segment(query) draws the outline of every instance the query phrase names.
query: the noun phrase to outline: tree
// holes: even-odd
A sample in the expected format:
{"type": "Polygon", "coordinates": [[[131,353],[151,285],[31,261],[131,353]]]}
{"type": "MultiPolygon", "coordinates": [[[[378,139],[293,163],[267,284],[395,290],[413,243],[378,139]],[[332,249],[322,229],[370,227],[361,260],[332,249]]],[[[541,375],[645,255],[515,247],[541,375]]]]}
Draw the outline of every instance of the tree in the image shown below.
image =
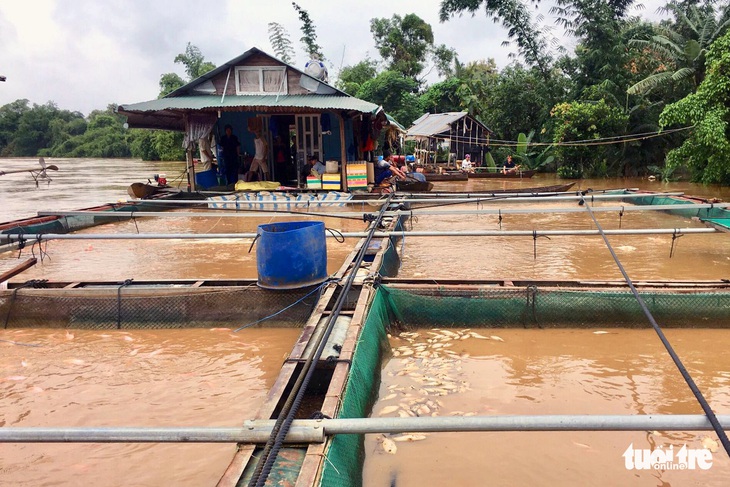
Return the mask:
{"type": "Polygon", "coordinates": [[[289,38],[289,35],[285,28],[280,24],[275,22],[268,23],[269,38],[272,48],[279,59],[286,63],[290,64],[294,62],[295,55],[293,46],[289,38]]]}
{"type": "Polygon", "coordinates": [[[624,133],[628,119],[627,115],[620,108],[608,105],[603,99],[595,103],[583,102],[560,103],[552,109],[551,114],[555,121],[555,127],[553,140],[556,145],[555,152],[560,165],[557,173],[563,177],[578,178],[585,175],[596,176],[605,176],[610,172],[609,166],[619,159],[620,148],[613,145],[600,143],[575,145],[559,145],[572,142],[585,141],[618,135],[624,133]]]}
{"type": "Polygon", "coordinates": [[[437,113],[457,111],[462,111],[462,99],[459,92],[464,82],[456,77],[452,77],[444,81],[430,85],[420,96],[420,104],[423,109],[430,113],[437,113]]]}
{"type": "Polygon", "coordinates": [[[415,14],[409,14],[404,17],[394,14],[391,19],[383,18],[375,18],[370,21],[370,28],[377,48],[382,58],[386,61],[388,70],[399,73],[406,78],[416,79],[423,69],[430,47],[433,46],[434,39],[431,26],[415,14]]]}
{"type": "Polygon", "coordinates": [[[188,42],[184,53],[178,54],[175,58],[173,62],[183,64],[189,81],[191,81],[216,68],[213,63],[205,61],[204,57],[198,47],[188,42]]]}
{"type": "Polygon", "coordinates": [[[393,116],[398,122],[407,127],[423,113],[419,100],[415,93],[417,89],[417,84],[414,80],[403,77],[400,73],[392,71],[384,71],[372,79],[367,81],[361,86],[356,95],[357,97],[382,106],[386,112],[393,116]]]}
{"type": "MultiPolygon", "coordinates": [[[[468,12],[473,15],[483,7],[487,16],[491,17],[493,21],[500,22],[508,31],[508,37],[516,42],[518,53],[529,66],[537,68],[544,78],[549,77],[553,58],[548,41],[542,31],[537,24],[533,23],[531,15],[526,5],[519,0],[442,0],[440,10],[440,19],[443,23],[453,16],[468,12]]],[[[531,0],[531,3],[536,3],[540,0],[531,0]]]]}
{"type": "Polygon", "coordinates": [[[689,82],[690,89],[694,90],[703,81],[705,70],[705,58],[708,47],[730,27],[730,3],[717,13],[713,8],[701,8],[694,5],[690,7],[688,12],[680,10],[679,4],[670,3],[666,9],[676,16],[675,26],[656,26],[656,34],[649,37],[632,39],[631,44],[655,53],[663,62],[656,71],[627,89],[629,94],[647,93],[658,87],[672,83],[678,84],[689,82]]]}
{"type": "Polygon", "coordinates": [[[25,99],[20,99],[0,107],[0,156],[8,156],[13,155],[15,149],[14,140],[18,125],[23,114],[30,110],[29,104],[29,100],[25,99]]]}
{"type": "Polygon", "coordinates": [[[317,37],[314,24],[309,15],[308,11],[304,9],[294,2],[291,3],[296,11],[302,24],[301,28],[303,35],[300,40],[304,45],[304,50],[310,58],[324,61],[325,59],[322,53],[322,48],[316,42],[317,37]]]}
{"type": "Polygon", "coordinates": [[[358,92],[359,88],[366,82],[374,78],[377,73],[377,62],[367,58],[352,66],[345,66],[340,72],[337,80],[335,86],[349,94],[354,95],[358,92]]]}
{"type": "Polygon", "coordinates": [[[166,73],[161,75],[159,83],[160,88],[160,92],[157,98],[162,98],[172,92],[185,85],[185,81],[176,73],[166,73]]]}
{"type": "Polygon", "coordinates": [[[693,171],[693,179],[705,183],[720,183],[730,186],[730,33],[726,33],[712,44],[707,54],[707,74],[696,91],[681,100],[666,107],[659,118],[662,128],[674,125],[694,125],[694,130],[679,148],[670,151],[667,155],[667,165],[671,168],[686,166],[693,171]]]}

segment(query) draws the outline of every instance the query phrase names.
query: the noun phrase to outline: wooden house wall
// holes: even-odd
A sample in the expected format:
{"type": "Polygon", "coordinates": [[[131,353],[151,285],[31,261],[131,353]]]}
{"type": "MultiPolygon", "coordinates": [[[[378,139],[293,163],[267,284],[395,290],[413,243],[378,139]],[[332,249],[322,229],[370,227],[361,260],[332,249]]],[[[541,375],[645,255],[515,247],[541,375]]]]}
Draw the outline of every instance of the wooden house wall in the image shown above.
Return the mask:
{"type": "MultiPolygon", "coordinates": [[[[224,71],[211,79],[216,91],[215,95],[222,95],[225,88],[225,95],[236,95],[235,76],[235,66],[230,71],[230,78],[226,89],[226,80],[228,77],[229,70],[224,71]]],[[[270,57],[260,53],[256,53],[237,66],[249,66],[253,67],[274,66],[285,66],[284,64],[270,57]]],[[[287,76],[288,94],[297,95],[310,93],[308,91],[300,87],[300,80],[301,74],[294,70],[287,68],[287,76]]]]}

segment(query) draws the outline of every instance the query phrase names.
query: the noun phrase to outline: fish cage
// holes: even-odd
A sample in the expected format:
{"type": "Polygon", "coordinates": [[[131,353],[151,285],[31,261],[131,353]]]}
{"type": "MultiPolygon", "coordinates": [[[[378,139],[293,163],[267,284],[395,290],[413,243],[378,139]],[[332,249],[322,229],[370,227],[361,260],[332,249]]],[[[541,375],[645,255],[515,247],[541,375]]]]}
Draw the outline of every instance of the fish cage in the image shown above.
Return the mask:
{"type": "MultiPolygon", "coordinates": [[[[484,330],[499,328],[582,328],[611,327],[650,328],[642,309],[628,290],[606,287],[589,289],[563,289],[554,285],[531,284],[507,289],[492,285],[442,285],[384,284],[378,287],[371,304],[353,358],[349,377],[336,418],[368,418],[376,401],[384,358],[391,354],[388,335],[416,328],[442,329],[465,328],[484,330]]],[[[639,293],[658,322],[669,327],[730,328],[730,286],[719,282],[693,289],[691,285],[675,288],[641,288],[639,293]]],[[[362,485],[362,470],[365,457],[364,435],[340,434],[333,437],[326,452],[326,459],[322,465],[320,486],[333,487],[362,485]]]]}
{"type": "Polygon", "coordinates": [[[5,329],[29,327],[42,328],[115,329],[198,328],[220,326],[233,327],[244,326],[266,319],[265,326],[302,327],[309,317],[318,297],[319,286],[287,290],[269,290],[258,287],[255,282],[246,285],[197,287],[193,284],[154,284],[130,283],[89,285],[70,289],[46,288],[44,282],[35,282],[30,286],[0,291],[0,319],[5,329]]]}

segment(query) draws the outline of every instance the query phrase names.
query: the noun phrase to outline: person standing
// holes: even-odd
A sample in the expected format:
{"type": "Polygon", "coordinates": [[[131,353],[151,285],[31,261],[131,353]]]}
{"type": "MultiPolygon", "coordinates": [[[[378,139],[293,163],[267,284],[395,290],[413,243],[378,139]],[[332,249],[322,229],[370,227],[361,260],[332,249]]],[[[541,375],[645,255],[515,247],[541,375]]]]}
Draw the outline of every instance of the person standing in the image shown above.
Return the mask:
{"type": "Polygon", "coordinates": [[[225,127],[225,134],[221,137],[220,141],[223,157],[223,166],[227,181],[227,184],[235,184],[238,179],[240,148],[240,143],[237,137],[232,132],[232,126],[228,123],[225,127]]]}
{"type": "Polygon", "coordinates": [[[269,171],[267,159],[268,151],[268,145],[261,135],[261,132],[258,130],[254,132],[255,137],[254,141],[255,151],[254,157],[249,171],[246,178],[247,181],[251,181],[258,176],[259,171],[264,174],[262,180],[269,180],[269,171]]]}
{"type": "Polygon", "coordinates": [[[211,144],[210,140],[212,133],[206,136],[199,139],[199,145],[200,157],[201,171],[217,170],[217,166],[214,162],[214,157],[211,148],[211,144]]]}

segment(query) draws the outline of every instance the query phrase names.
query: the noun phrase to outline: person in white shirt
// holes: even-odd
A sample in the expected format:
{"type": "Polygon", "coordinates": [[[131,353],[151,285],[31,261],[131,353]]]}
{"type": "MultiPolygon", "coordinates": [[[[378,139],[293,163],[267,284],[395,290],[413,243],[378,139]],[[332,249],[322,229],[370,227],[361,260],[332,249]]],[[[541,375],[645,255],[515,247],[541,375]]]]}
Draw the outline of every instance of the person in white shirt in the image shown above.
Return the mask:
{"type": "Polygon", "coordinates": [[[255,140],[254,138],[255,152],[249,171],[246,176],[246,181],[251,181],[258,176],[259,172],[263,173],[263,177],[261,180],[269,180],[269,170],[267,161],[268,147],[267,143],[262,137],[260,131],[255,131],[255,140]]]}
{"type": "Polygon", "coordinates": [[[473,168],[472,163],[470,158],[470,154],[466,154],[462,162],[461,166],[461,170],[467,172],[472,172],[473,168]]]}
{"type": "Polygon", "coordinates": [[[212,134],[207,135],[209,136],[202,137],[199,139],[200,163],[201,171],[217,170],[217,166],[213,162],[214,157],[211,148],[210,138],[212,134]]]}

